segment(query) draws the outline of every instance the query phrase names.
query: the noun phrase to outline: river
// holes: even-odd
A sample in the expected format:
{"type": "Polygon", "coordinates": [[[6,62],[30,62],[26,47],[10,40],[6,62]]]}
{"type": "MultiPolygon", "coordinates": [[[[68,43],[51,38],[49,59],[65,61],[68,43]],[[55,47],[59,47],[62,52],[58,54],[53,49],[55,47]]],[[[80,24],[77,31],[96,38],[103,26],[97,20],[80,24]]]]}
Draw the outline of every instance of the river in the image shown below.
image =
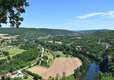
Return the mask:
{"type": "Polygon", "coordinates": [[[83,74],[82,73],[81,80],[94,80],[94,77],[97,72],[101,70],[100,69],[98,65],[97,66],[95,62],[91,63],[90,62],[90,66],[88,70],[83,74]]]}

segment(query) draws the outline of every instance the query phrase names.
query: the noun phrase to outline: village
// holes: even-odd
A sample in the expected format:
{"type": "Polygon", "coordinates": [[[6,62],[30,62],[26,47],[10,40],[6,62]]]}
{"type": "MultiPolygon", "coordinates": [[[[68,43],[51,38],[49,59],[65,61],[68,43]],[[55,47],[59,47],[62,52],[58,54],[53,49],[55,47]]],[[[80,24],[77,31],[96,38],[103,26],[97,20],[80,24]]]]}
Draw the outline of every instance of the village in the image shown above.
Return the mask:
{"type": "MultiPolygon", "coordinates": [[[[10,36],[8,35],[10,34],[0,34],[0,42],[2,42],[1,44],[0,47],[0,59],[7,59],[7,56],[4,55],[7,54],[3,51],[6,51],[8,55],[8,56],[12,57],[25,51],[26,50],[19,49],[19,46],[13,45],[8,45],[8,43],[11,43],[11,40],[16,41],[18,40],[16,38],[18,37],[10,36]],[[3,42],[1,41],[5,41],[3,42]]],[[[27,74],[23,74],[23,72],[22,71],[29,68],[31,66],[32,67],[36,65],[37,63],[37,61],[33,63],[32,64],[21,69],[20,70],[14,71],[11,73],[7,73],[3,75],[0,75],[0,80],[3,78],[1,77],[5,77],[4,76],[6,77],[13,78],[22,78],[27,74]]],[[[40,60],[43,60],[43,56],[47,55],[48,53],[49,52],[42,47],[41,48],[41,44],[40,46],[39,44],[37,48],[41,50],[41,56],[40,60]]]]}
{"type": "MultiPolygon", "coordinates": [[[[0,75],[0,80],[1,80],[3,76],[9,77],[12,78],[22,78],[26,75],[24,74],[23,74],[22,70],[29,69],[31,65],[31,67],[32,67],[36,65],[38,63],[36,62],[33,63],[29,66],[28,66],[16,71],[11,72],[13,73],[9,73],[2,75],[0,75]]],[[[41,58],[39,59],[43,60],[43,56],[44,56],[49,53],[46,51],[45,50],[42,46],[41,50],[42,48],[41,53],[41,58]]],[[[2,54],[0,54],[1,55],[3,55],[3,53],[1,51],[2,54]]],[[[38,48],[39,48],[39,47],[38,46],[38,48]]]]}

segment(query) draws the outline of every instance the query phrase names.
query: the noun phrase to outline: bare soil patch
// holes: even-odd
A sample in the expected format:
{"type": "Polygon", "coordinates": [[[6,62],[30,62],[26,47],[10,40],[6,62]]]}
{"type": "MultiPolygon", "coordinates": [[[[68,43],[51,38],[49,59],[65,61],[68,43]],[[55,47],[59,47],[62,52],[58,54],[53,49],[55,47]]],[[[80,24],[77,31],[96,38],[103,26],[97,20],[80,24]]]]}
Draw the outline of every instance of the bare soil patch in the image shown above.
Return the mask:
{"type": "Polygon", "coordinates": [[[66,74],[66,76],[68,76],[74,73],[74,69],[76,69],[82,65],[81,61],[77,58],[56,58],[54,63],[53,64],[50,68],[46,69],[36,66],[29,69],[28,70],[41,76],[45,79],[48,79],[49,76],[55,77],[58,73],[62,78],[63,72],[67,73],[66,74]]]}
{"type": "Polygon", "coordinates": [[[35,66],[34,67],[27,69],[30,71],[37,74],[41,74],[43,72],[47,70],[47,69],[41,67],[35,66]]]}

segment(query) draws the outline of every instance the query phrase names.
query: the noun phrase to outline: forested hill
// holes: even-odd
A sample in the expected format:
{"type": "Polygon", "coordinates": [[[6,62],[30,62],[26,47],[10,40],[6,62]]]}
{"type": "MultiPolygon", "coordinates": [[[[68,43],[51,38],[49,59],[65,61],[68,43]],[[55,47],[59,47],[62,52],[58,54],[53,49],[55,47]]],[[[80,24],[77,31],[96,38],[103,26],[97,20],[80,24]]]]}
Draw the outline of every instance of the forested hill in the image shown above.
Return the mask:
{"type": "Polygon", "coordinates": [[[101,29],[99,30],[87,30],[77,31],[73,31],[81,34],[89,34],[97,32],[101,32],[110,31],[107,29],[101,29]]]}
{"type": "Polygon", "coordinates": [[[32,28],[0,28],[0,33],[2,33],[14,35],[20,35],[21,37],[28,36],[31,38],[32,36],[32,38],[40,36],[54,35],[67,35],[75,33],[74,32],[66,30],[52,29],[48,29],[38,28],[40,29],[32,28]]]}
{"type": "Polygon", "coordinates": [[[114,40],[114,30],[110,30],[110,31],[101,32],[97,32],[90,34],[84,36],[89,39],[92,38],[90,39],[95,39],[99,40],[106,41],[106,42],[110,40],[114,40]]]}

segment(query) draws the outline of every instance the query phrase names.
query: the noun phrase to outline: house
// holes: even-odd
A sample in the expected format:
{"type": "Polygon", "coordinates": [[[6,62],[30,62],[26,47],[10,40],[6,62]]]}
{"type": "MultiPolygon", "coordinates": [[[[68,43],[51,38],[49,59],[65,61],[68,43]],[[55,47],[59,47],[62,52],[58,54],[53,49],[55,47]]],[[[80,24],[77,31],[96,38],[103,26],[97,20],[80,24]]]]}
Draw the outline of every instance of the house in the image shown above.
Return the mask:
{"type": "Polygon", "coordinates": [[[19,71],[16,72],[19,74],[21,74],[22,73],[20,69],[19,71]]]}
{"type": "Polygon", "coordinates": [[[2,75],[0,75],[0,80],[2,79],[2,75]]]}
{"type": "Polygon", "coordinates": [[[12,74],[10,73],[6,73],[8,74],[2,75],[0,75],[0,80],[2,80],[2,78],[3,76],[10,77],[11,79],[12,74]]]}
{"type": "Polygon", "coordinates": [[[1,50],[0,55],[3,55],[3,52],[1,50]]]}
{"type": "Polygon", "coordinates": [[[103,42],[103,43],[100,44],[106,46],[106,49],[108,49],[111,45],[108,43],[103,42]]]}
{"type": "Polygon", "coordinates": [[[8,77],[11,77],[13,75],[10,73],[4,74],[8,77]]]}

